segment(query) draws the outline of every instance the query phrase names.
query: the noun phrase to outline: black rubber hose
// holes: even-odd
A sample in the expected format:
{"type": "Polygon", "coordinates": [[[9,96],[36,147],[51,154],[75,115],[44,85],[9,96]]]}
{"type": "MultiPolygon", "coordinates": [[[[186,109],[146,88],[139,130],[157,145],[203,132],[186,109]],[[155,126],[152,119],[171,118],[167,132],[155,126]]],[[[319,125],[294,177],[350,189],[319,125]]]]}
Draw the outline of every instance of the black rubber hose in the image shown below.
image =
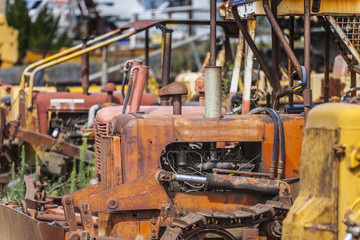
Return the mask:
{"type": "Polygon", "coordinates": [[[278,124],[277,117],[273,110],[269,108],[263,107],[265,108],[256,108],[250,111],[248,114],[255,114],[266,111],[265,112],[269,113],[273,120],[274,124],[274,140],[273,144],[271,160],[270,167],[270,176],[271,178],[275,178],[275,174],[276,158],[277,151],[278,145],[278,135],[279,133],[278,128],[278,124]]]}
{"type": "Polygon", "coordinates": [[[125,101],[125,86],[127,79],[127,73],[125,70],[123,79],[122,83],[121,94],[124,101],[125,101]]]}
{"type": "Polygon", "coordinates": [[[356,88],[351,89],[346,92],[342,97],[342,101],[344,101],[346,97],[348,97],[349,94],[355,91],[356,91],[360,90],[360,87],[356,87],[356,88]]]}
{"type": "Polygon", "coordinates": [[[273,109],[269,109],[274,112],[274,113],[277,117],[278,122],[279,126],[280,136],[280,151],[278,169],[277,174],[277,178],[280,179],[281,179],[284,165],[285,159],[285,140],[283,123],[282,119],[279,113],[273,109]]]}
{"type": "Polygon", "coordinates": [[[132,85],[130,85],[129,84],[128,89],[125,100],[123,106],[122,114],[125,114],[127,105],[130,97],[132,85]]]}

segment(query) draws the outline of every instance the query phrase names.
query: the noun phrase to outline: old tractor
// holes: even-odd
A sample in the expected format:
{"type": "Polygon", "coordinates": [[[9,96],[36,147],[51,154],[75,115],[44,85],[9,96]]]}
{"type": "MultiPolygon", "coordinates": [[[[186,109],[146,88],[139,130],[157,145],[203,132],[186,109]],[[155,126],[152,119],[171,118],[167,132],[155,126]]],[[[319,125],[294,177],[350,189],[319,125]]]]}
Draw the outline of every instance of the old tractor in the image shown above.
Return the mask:
{"type": "MultiPolygon", "coordinates": [[[[22,213],[5,206],[0,205],[0,220],[6,224],[16,219],[23,224],[15,232],[5,224],[0,225],[0,229],[4,234],[4,239],[26,239],[27,231],[34,239],[90,239],[105,240],[128,239],[161,239],[165,240],[186,239],[280,239],[283,233],[288,240],[300,237],[286,225],[284,232],[282,223],[291,208],[290,215],[300,208],[301,203],[294,204],[300,207],[291,209],[293,201],[306,201],[301,188],[299,200],[295,200],[299,192],[300,155],[313,159],[331,149],[337,154],[343,154],[348,146],[327,143],[338,136],[335,131],[343,132],[337,128],[342,120],[331,122],[337,112],[349,115],[354,106],[342,110],[342,103],[335,107],[320,106],[309,112],[312,107],[310,72],[310,1],[272,1],[271,9],[268,1],[231,1],[226,11],[233,17],[239,30],[239,43],[242,38],[247,42],[247,57],[252,63],[253,53],[273,90],[268,102],[276,108],[281,97],[293,94],[304,96],[303,114],[280,114],[272,108],[251,108],[252,96],[251,90],[251,67],[246,67],[250,73],[245,77],[241,107],[225,114],[221,106],[221,68],[216,66],[216,0],[211,0],[210,65],[205,68],[205,108],[195,107],[191,110],[181,103],[181,96],[187,92],[183,85],[176,83],[161,89],[159,93],[161,101],[165,106],[171,98],[172,106],[147,107],[137,108],[134,112],[122,107],[111,107],[100,110],[95,119],[95,127],[98,183],[60,198],[48,197],[35,190],[35,186],[43,190],[45,184],[27,179],[28,193],[22,205],[22,213]],[[270,70],[254,43],[254,18],[266,14],[273,28],[273,52],[281,43],[296,71],[291,78],[295,83],[281,90],[276,69],[270,70]],[[305,66],[300,65],[278,24],[276,18],[277,13],[281,15],[304,15],[305,66]],[[323,131],[324,143],[320,144],[315,139],[316,133],[323,133],[317,129],[310,131],[312,140],[301,142],[306,117],[313,128],[323,128],[314,119],[325,115],[323,124],[331,132],[323,131]],[[189,111],[201,114],[185,115],[189,111]],[[316,150],[319,145],[323,149],[316,150]]],[[[305,221],[309,234],[316,234],[316,229],[334,234],[333,227],[324,221],[305,221]]],[[[321,14],[339,12],[323,1],[319,10],[321,14]]],[[[315,189],[325,194],[321,186],[337,188],[335,184],[315,186],[307,179],[311,194],[315,189]]],[[[347,1],[340,9],[352,13],[355,1],[347,1]]],[[[327,168],[325,173],[316,172],[326,179],[337,177],[327,174],[331,169],[327,168]]],[[[307,213],[311,211],[322,213],[322,206],[314,205],[307,213]]],[[[324,24],[329,27],[332,17],[324,16],[324,24]]],[[[325,163],[317,168],[305,170],[308,175],[320,169],[325,163]]],[[[296,225],[301,215],[286,223],[296,225]]],[[[239,57],[238,50],[234,64],[239,67],[239,57]]],[[[329,28],[329,35],[342,32],[329,28]]],[[[354,217],[346,222],[354,228],[354,217]]],[[[315,13],[318,1],[314,1],[313,14],[315,13]]],[[[334,206],[331,214],[336,214],[337,210],[334,206]]],[[[273,63],[278,63],[274,53],[273,63]]],[[[351,133],[344,127],[345,135],[351,133]]],[[[349,119],[357,119],[356,113],[349,119]]],[[[353,166],[357,166],[355,161],[350,161],[353,166]]],[[[238,82],[238,74],[233,78],[238,82]]]]}

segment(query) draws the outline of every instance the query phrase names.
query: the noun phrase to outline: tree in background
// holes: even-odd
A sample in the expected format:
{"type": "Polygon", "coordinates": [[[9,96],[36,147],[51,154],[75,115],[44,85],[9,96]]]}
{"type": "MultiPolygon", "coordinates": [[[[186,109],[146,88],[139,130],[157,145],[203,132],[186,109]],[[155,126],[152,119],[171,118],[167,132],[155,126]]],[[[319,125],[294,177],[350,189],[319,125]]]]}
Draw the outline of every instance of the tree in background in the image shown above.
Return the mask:
{"type": "Polygon", "coordinates": [[[29,47],[29,38],[31,30],[31,20],[29,16],[27,5],[25,1],[23,0],[14,0],[16,1],[12,4],[7,4],[6,12],[6,16],[9,26],[11,26],[19,30],[19,35],[18,39],[19,45],[18,44],[19,54],[19,59],[21,59],[25,56],[26,52],[29,47]]]}
{"type": "MultiPolygon", "coordinates": [[[[32,23],[30,36],[29,41],[29,50],[43,50],[49,37],[49,35],[56,21],[51,12],[46,5],[39,11],[34,23],[32,23]]],[[[57,26],[56,26],[53,38],[49,47],[49,50],[58,50],[62,47],[66,47],[71,45],[71,41],[67,37],[66,31],[60,34],[57,26]]]]}
{"type": "MultiPolygon", "coordinates": [[[[21,60],[25,55],[27,50],[38,51],[43,51],[48,40],[52,28],[56,21],[53,16],[51,12],[46,5],[40,10],[34,22],[32,24],[29,14],[28,9],[24,0],[15,0],[15,3],[6,5],[8,6],[6,13],[7,20],[9,25],[19,30],[19,59],[21,60]]],[[[49,47],[49,50],[58,50],[62,47],[66,47],[71,46],[72,41],[69,38],[68,40],[66,31],[60,34],[57,26],[56,26],[53,38],[49,47]]]]}

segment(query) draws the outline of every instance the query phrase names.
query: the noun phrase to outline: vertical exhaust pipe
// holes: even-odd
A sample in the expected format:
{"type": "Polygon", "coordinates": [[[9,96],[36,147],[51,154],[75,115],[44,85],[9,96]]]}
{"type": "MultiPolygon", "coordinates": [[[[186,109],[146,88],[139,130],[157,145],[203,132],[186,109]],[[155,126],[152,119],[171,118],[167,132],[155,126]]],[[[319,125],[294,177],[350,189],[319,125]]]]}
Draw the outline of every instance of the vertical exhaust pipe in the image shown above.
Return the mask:
{"type": "Polygon", "coordinates": [[[162,87],[163,87],[169,84],[170,76],[171,53],[172,43],[172,34],[173,30],[168,28],[162,24],[158,24],[157,23],[156,28],[161,30],[163,34],[162,41],[162,87]]]}
{"type": "Polygon", "coordinates": [[[137,69],[136,72],[136,78],[134,75],[134,83],[133,94],[130,105],[130,113],[139,111],[141,102],[143,95],[146,80],[149,67],[141,65],[133,67],[134,74],[135,76],[135,69],[137,69]]]}
{"type": "Polygon", "coordinates": [[[205,118],[221,118],[221,67],[216,67],[216,0],[211,0],[210,11],[210,66],[205,68],[205,118]]]}

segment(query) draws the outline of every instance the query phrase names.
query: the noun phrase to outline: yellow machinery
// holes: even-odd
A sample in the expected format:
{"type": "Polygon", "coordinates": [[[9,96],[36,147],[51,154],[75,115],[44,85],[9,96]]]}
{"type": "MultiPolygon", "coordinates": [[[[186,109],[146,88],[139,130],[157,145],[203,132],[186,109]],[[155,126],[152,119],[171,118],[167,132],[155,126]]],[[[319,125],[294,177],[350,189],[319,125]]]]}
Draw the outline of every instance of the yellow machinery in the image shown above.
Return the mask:
{"type": "Polygon", "coordinates": [[[344,239],[346,234],[347,226],[343,222],[346,214],[346,223],[350,226],[349,230],[356,225],[358,216],[360,188],[360,106],[355,104],[335,103],[321,105],[315,108],[309,113],[305,129],[301,155],[300,180],[301,188],[300,193],[293,205],[284,221],[283,235],[282,240],[339,239],[344,239]],[[348,212],[351,207],[353,211],[348,212]]]}
{"type": "Polygon", "coordinates": [[[18,31],[11,27],[9,27],[6,18],[4,14],[0,14],[0,37],[1,35],[0,42],[0,54],[1,68],[14,66],[13,65],[17,62],[18,58],[18,31]]]}

